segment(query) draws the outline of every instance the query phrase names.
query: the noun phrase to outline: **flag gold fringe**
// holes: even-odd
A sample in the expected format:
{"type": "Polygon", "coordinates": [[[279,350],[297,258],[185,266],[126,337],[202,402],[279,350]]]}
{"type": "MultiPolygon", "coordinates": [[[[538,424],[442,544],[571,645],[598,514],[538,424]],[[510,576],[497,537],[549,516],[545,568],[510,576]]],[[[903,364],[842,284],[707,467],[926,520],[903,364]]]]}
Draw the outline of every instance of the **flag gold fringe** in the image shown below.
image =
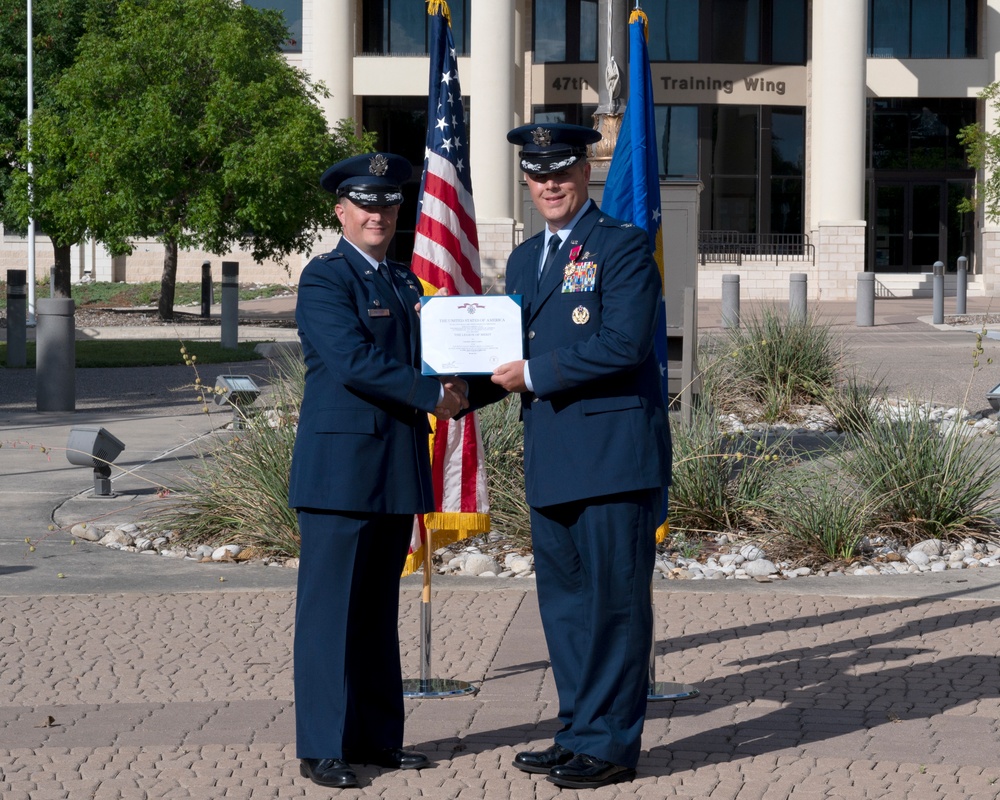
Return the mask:
{"type": "Polygon", "coordinates": [[[449,27],[451,24],[450,11],[446,0],[426,0],[428,15],[433,16],[439,14],[443,15],[448,23],[449,27]]]}
{"type": "Polygon", "coordinates": [[[644,34],[648,43],[649,28],[647,16],[641,9],[637,8],[632,10],[629,17],[629,25],[638,20],[641,20],[644,27],[644,34]]]}
{"type": "Polygon", "coordinates": [[[656,543],[659,544],[664,542],[669,536],[669,521],[666,521],[658,527],[656,531],[656,543]]]}
{"type": "MultiPolygon", "coordinates": [[[[423,515],[429,538],[432,536],[432,546],[436,548],[445,546],[477,534],[488,532],[491,528],[490,515],[476,512],[433,512],[423,515]]],[[[403,569],[402,577],[412,574],[422,566],[424,557],[422,545],[419,549],[409,554],[403,569]]]]}

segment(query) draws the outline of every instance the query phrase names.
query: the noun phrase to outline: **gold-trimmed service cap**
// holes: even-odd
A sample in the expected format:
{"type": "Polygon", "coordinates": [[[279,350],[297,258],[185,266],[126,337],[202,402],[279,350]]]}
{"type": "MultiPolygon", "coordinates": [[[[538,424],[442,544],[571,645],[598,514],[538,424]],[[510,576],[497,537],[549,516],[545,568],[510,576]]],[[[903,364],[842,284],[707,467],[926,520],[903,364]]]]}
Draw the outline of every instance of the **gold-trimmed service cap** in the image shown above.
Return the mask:
{"type": "Polygon", "coordinates": [[[398,205],[403,202],[402,184],[412,175],[412,165],[404,157],[387,153],[377,152],[355,156],[341,161],[327,169],[320,181],[322,187],[340,197],[345,197],[360,206],[385,206],[398,205]]]}
{"type": "Polygon", "coordinates": [[[531,174],[544,174],[561,171],[587,157],[587,146],[601,140],[601,133],[591,128],[567,123],[532,123],[511,130],[507,135],[508,142],[523,146],[519,154],[521,171],[531,174]]]}

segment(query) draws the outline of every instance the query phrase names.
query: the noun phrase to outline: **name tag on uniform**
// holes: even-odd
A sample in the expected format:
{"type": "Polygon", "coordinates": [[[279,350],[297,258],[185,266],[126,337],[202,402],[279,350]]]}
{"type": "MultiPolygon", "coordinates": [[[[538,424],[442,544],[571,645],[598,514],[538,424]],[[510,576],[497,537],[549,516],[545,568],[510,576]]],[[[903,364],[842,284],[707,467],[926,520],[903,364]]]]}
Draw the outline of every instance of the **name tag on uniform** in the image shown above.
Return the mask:
{"type": "Polygon", "coordinates": [[[572,262],[565,267],[562,288],[562,293],[593,292],[595,288],[597,265],[593,262],[572,262]]]}
{"type": "Polygon", "coordinates": [[[368,317],[387,317],[391,316],[391,312],[389,309],[377,308],[368,308],[368,317]]]}

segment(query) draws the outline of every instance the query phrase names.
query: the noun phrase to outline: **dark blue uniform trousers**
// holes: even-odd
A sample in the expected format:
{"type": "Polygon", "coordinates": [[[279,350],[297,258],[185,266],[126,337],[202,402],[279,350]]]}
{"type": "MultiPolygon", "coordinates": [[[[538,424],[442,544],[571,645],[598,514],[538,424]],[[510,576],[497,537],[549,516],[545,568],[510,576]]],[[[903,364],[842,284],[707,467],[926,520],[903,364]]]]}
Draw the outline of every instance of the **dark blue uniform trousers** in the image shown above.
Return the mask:
{"type": "Polygon", "coordinates": [[[298,758],[342,758],[344,749],[366,752],[402,746],[404,715],[398,634],[399,583],[412,535],[413,515],[356,514],[299,509],[298,515],[301,537],[294,642],[294,685],[298,758]]]}
{"type": "Polygon", "coordinates": [[[540,612],[558,694],[560,730],[553,738],[561,746],[626,767],[637,766],[646,708],[652,632],[650,585],[655,556],[655,532],[662,494],[661,490],[644,490],[531,509],[532,537],[540,612]]]}

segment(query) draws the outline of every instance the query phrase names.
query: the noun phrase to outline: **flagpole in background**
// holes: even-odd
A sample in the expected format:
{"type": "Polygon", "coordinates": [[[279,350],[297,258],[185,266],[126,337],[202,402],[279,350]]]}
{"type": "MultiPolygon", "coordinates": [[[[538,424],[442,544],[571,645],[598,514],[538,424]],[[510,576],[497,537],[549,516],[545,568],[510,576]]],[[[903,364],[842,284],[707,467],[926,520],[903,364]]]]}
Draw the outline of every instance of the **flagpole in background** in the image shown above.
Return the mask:
{"type": "Polygon", "coordinates": [[[605,168],[613,155],[622,123],[623,96],[623,80],[618,63],[627,57],[627,37],[625,20],[627,15],[627,0],[599,0],[597,38],[598,44],[598,105],[594,115],[594,128],[602,134],[602,139],[590,146],[588,158],[596,167],[605,168]]]}
{"type": "MultiPolygon", "coordinates": [[[[426,145],[411,268],[420,279],[428,296],[443,288],[451,295],[482,294],[478,239],[469,165],[469,145],[448,5],[444,0],[427,0],[430,30],[430,70],[426,145]]],[[[422,551],[423,583],[421,602],[421,678],[403,680],[404,697],[443,697],[476,693],[468,682],[431,677],[431,578],[435,534],[438,547],[491,529],[482,443],[477,414],[470,413],[457,420],[436,420],[430,448],[436,511],[418,520],[404,575],[416,570],[422,551]]]]}
{"type": "MultiPolygon", "coordinates": [[[[629,79],[630,95],[606,181],[601,207],[604,213],[635,225],[645,230],[660,273],[662,289],[654,336],[654,348],[660,367],[663,397],[668,399],[666,322],[662,223],[653,92],[647,45],[648,17],[640,10],[638,1],[629,18],[629,79]]],[[[690,685],[672,682],[657,682],[655,678],[655,634],[650,654],[648,700],[678,700],[696,697],[700,692],[690,685]]],[[[664,504],[661,515],[662,523],[657,531],[657,542],[662,541],[668,534],[667,509],[668,489],[664,486],[664,504]]]]}
{"type": "Polygon", "coordinates": [[[35,326],[36,288],[35,239],[35,225],[31,207],[33,203],[33,187],[32,183],[33,167],[31,157],[32,139],[31,128],[33,113],[33,19],[32,0],[27,0],[27,47],[26,51],[27,61],[26,65],[27,71],[27,138],[28,160],[27,168],[29,209],[28,229],[27,278],[28,299],[27,310],[27,326],[35,326]]]}

